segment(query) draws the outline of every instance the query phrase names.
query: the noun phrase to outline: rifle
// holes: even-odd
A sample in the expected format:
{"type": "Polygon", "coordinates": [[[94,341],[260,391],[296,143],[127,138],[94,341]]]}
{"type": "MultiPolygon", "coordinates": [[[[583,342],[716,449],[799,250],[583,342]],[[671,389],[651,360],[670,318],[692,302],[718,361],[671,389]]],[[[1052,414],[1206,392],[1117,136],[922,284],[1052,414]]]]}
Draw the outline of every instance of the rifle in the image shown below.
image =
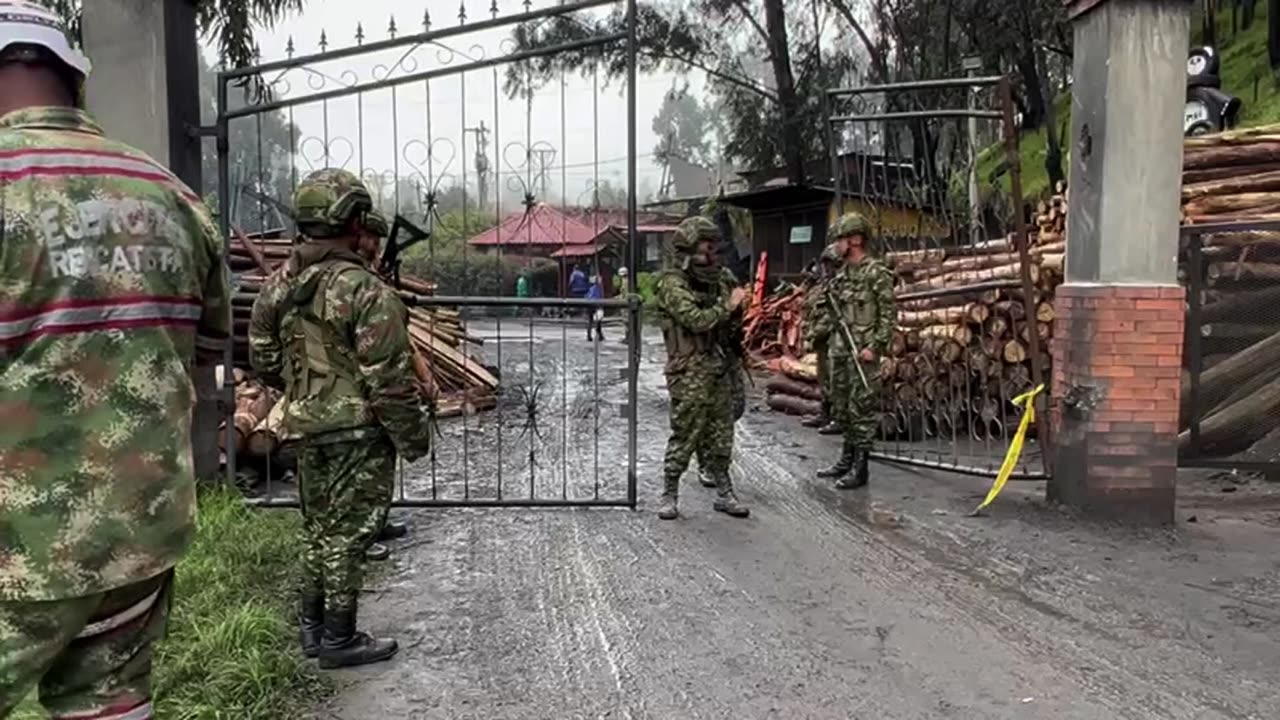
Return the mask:
{"type": "Polygon", "coordinates": [[[824,296],[843,335],[854,356],[854,363],[861,381],[865,389],[870,390],[870,386],[864,371],[861,366],[861,361],[858,356],[860,352],[855,342],[851,331],[845,322],[842,314],[831,293],[829,286],[823,284],[823,290],[824,296]]]}
{"type": "Polygon", "coordinates": [[[378,273],[392,283],[393,287],[399,290],[401,286],[400,269],[402,262],[400,258],[403,251],[422,241],[430,238],[430,232],[416,225],[402,215],[397,214],[387,237],[386,243],[378,263],[378,273]],[[402,231],[409,235],[409,239],[402,243],[397,243],[397,238],[402,231]]]}
{"type": "MultiPolygon", "coordinates": [[[[430,237],[430,232],[421,228],[402,215],[397,214],[387,236],[387,241],[377,265],[377,272],[390,282],[396,290],[400,290],[400,255],[406,249],[430,237]],[[411,236],[403,243],[398,243],[397,238],[402,231],[411,236]]],[[[296,216],[293,208],[283,201],[261,192],[247,185],[240,185],[241,193],[272,207],[283,216],[296,224],[296,216]]]]}

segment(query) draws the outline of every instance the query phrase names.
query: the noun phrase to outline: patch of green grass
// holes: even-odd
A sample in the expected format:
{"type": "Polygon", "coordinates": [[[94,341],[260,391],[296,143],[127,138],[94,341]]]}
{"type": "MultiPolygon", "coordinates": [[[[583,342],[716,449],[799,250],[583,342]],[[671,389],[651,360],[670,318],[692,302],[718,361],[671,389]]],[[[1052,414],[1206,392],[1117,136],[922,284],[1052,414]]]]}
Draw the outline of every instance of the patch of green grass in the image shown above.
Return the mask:
{"type": "MultiPolygon", "coordinates": [[[[306,662],[296,644],[292,618],[300,544],[298,536],[301,521],[296,513],[246,509],[235,490],[212,489],[202,492],[199,505],[199,529],[195,543],[178,567],[175,601],[167,639],[160,645],[156,661],[157,716],[169,720],[276,720],[301,717],[330,691],[313,665],[306,662]]],[[[14,714],[14,720],[42,720],[46,716],[31,698],[14,714]]]]}
{"type": "MultiPolygon", "coordinates": [[[[1269,64],[1267,36],[1267,3],[1258,2],[1254,21],[1248,29],[1233,36],[1231,32],[1230,8],[1218,13],[1216,31],[1221,63],[1220,74],[1223,91],[1241,98],[1244,105],[1239,125],[1247,127],[1280,122],[1280,86],[1269,64]]],[[[1201,24],[1198,17],[1193,17],[1193,44],[1201,44],[1201,24]]]]}
{"type": "MultiPolygon", "coordinates": [[[[1048,194],[1050,182],[1045,163],[1048,151],[1047,127],[1042,127],[1034,131],[1022,133],[1019,138],[1019,151],[1022,180],[1023,198],[1034,199],[1048,194]]],[[[980,153],[977,161],[979,181],[987,193],[995,186],[1007,194],[1009,186],[1008,162],[1003,144],[997,144],[987,148],[980,153]]],[[[1065,138],[1070,126],[1070,94],[1061,94],[1055,102],[1055,119],[1058,125],[1059,138],[1065,138]]],[[[1062,144],[1063,160],[1063,171],[1067,173],[1069,166],[1069,142],[1062,144]]]]}
{"type": "MultiPolygon", "coordinates": [[[[1247,30],[1232,35],[1230,7],[1218,13],[1216,30],[1221,63],[1220,71],[1223,91],[1240,98],[1244,102],[1239,127],[1252,127],[1280,122],[1280,78],[1270,69],[1267,42],[1267,4],[1259,1],[1253,22],[1247,30]]],[[[1023,171],[1023,195],[1030,201],[1048,194],[1050,189],[1045,163],[1047,140],[1045,128],[1022,134],[1019,140],[1021,166],[1023,171]]],[[[1004,192],[1008,192],[1008,175],[1003,146],[998,145],[987,148],[979,155],[978,166],[980,182],[987,188],[998,187],[1004,192]]],[[[1056,100],[1057,120],[1061,128],[1070,126],[1070,94],[1063,94],[1056,100]]],[[[1201,22],[1197,11],[1192,18],[1192,45],[1202,43],[1201,22]]],[[[1070,141],[1063,145],[1063,170],[1069,171],[1070,141]]]]}

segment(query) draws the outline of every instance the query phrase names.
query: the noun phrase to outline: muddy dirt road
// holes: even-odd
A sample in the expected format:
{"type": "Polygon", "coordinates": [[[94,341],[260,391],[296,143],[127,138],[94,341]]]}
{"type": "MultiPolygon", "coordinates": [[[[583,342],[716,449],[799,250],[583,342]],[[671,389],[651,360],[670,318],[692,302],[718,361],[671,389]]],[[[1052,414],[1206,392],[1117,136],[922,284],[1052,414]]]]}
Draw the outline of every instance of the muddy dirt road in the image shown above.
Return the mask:
{"type": "MultiPolygon", "coordinates": [[[[371,630],[398,635],[404,648],[391,663],[340,674],[341,694],[318,716],[354,720],[382,719],[759,718],[1185,719],[1275,718],[1280,699],[1274,672],[1280,660],[1280,572],[1274,553],[1280,509],[1245,515],[1200,508],[1198,522],[1172,531],[1136,531],[1086,525],[1040,503],[1041,485],[1012,486],[987,518],[967,518],[985,481],[875,465],[870,491],[837,492],[811,475],[835,450],[835,440],[800,431],[794,421],[753,408],[739,425],[734,477],[753,517],[739,521],[711,512],[712,493],[686,476],[680,521],[665,524],[653,517],[666,424],[659,345],[646,340],[639,397],[641,509],[396,511],[413,529],[397,546],[393,565],[363,596],[363,619],[371,630]]],[[[434,491],[449,496],[529,493],[582,496],[614,497],[625,491],[625,435],[616,413],[626,394],[616,371],[625,364],[624,346],[612,338],[595,355],[576,328],[537,327],[530,377],[527,327],[504,325],[502,343],[489,342],[490,361],[500,347],[508,384],[541,385],[537,433],[528,426],[525,393],[514,387],[501,412],[450,423],[435,462],[434,491]],[[444,467],[468,456],[466,487],[444,467]]],[[[432,492],[432,462],[426,459],[406,472],[407,496],[432,492]]]]}

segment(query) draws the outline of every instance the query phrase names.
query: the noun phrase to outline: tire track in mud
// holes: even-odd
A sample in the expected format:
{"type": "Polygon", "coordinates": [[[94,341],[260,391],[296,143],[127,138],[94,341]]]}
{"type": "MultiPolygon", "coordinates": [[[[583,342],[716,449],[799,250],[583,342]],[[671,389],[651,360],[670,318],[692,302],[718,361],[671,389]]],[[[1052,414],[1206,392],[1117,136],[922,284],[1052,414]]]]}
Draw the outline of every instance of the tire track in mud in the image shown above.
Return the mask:
{"type": "Polygon", "coordinates": [[[1186,677],[1142,661],[1143,673],[1134,673],[1133,666],[1142,659],[1129,655],[1115,660],[1100,653],[1099,643],[1130,645],[1107,628],[1074,615],[1049,600],[1032,597],[1018,583],[1015,564],[999,561],[991,562],[951,536],[943,535],[916,518],[909,518],[907,527],[901,530],[879,529],[868,518],[865,496],[844,496],[836,491],[802,487],[795,474],[758,450],[761,441],[746,431],[747,439],[738,455],[739,474],[756,479],[780,511],[842,538],[838,546],[848,553],[851,549],[874,570],[863,576],[879,590],[894,595],[908,594],[913,606],[950,608],[980,634],[984,625],[996,631],[1006,647],[1031,661],[1050,662],[1059,671],[1069,671],[1087,692],[1090,699],[1101,701],[1120,717],[1143,717],[1157,711],[1160,717],[1204,719],[1208,710],[1224,718],[1252,717],[1230,694],[1202,688],[1191,694],[1186,688],[1186,677]],[[1076,641],[1081,632],[1092,636],[1093,644],[1087,648],[1076,641]],[[926,540],[918,534],[918,528],[935,537],[926,540]],[[1047,633],[1047,625],[1067,625],[1047,633]],[[815,494],[837,507],[815,501],[815,494]],[[913,567],[922,572],[904,572],[901,568],[913,567]],[[948,543],[945,548],[936,544],[939,537],[948,543]]]}

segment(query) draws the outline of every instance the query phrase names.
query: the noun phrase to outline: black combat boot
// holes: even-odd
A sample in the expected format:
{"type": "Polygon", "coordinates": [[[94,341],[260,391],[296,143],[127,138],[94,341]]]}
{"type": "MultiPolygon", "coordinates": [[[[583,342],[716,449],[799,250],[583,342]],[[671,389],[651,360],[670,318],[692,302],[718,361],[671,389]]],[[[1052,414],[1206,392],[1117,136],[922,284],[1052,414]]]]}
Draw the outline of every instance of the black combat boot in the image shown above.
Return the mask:
{"type": "Polygon", "coordinates": [[[408,534],[408,528],[406,524],[395,522],[388,520],[383,526],[381,530],[375,538],[375,541],[384,542],[402,538],[408,534]]]}
{"type": "Polygon", "coordinates": [[[816,429],[821,429],[830,423],[830,419],[824,414],[819,414],[806,419],[801,422],[802,427],[816,429]]]}
{"type": "Polygon", "coordinates": [[[353,604],[350,608],[340,611],[330,611],[325,613],[323,638],[319,656],[319,666],[323,669],[331,669],[364,665],[386,660],[395,655],[398,650],[398,643],[393,639],[376,639],[365,633],[356,631],[357,607],[353,604]]]}
{"type": "Polygon", "coordinates": [[[843,478],[849,474],[854,467],[856,459],[854,447],[846,441],[842,447],[841,456],[835,465],[817,472],[817,477],[824,479],[838,479],[843,478]]]}
{"type": "Polygon", "coordinates": [[[664,491],[659,502],[659,508],[657,514],[660,520],[674,520],[678,518],[678,499],[679,477],[674,478],[666,477],[664,483],[664,491]]]}
{"type": "Polygon", "coordinates": [[[369,546],[365,552],[365,558],[370,561],[377,562],[383,561],[389,558],[390,554],[389,548],[381,543],[375,542],[369,546]]]}
{"type": "Polygon", "coordinates": [[[305,656],[309,658],[315,658],[320,654],[324,624],[324,595],[321,593],[303,592],[299,616],[300,636],[302,648],[305,656]]]}
{"type": "Polygon", "coordinates": [[[700,468],[699,471],[699,478],[701,487],[713,489],[718,487],[718,482],[713,476],[700,468]]]}
{"type": "Polygon", "coordinates": [[[832,420],[818,430],[819,434],[828,436],[841,435],[843,432],[843,428],[841,424],[833,420],[832,420]]]}
{"type": "Polygon", "coordinates": [[[851,474],[846,475],[839,479],[835,486],[838,489],[856,489],[865,486],[868,482],[868,450],[861,448],[855,448],[851,474]]]}

